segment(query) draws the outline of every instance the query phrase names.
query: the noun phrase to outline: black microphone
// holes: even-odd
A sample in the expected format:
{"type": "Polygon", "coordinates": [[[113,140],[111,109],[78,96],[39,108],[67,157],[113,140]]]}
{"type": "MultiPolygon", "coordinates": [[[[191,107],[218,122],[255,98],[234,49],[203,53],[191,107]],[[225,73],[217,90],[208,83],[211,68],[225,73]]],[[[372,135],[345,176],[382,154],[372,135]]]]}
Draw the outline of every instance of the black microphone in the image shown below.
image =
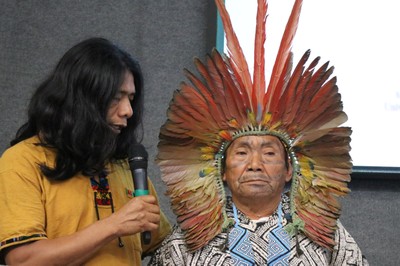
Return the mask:
{"type": "MultiPolygon", "coordinates": [[[[147,176],[148,154],[146,150],[142,144],[137,143],[131,146],[129,153],[129,163],[132,174],[134,185],[134,189],[135,197],[149,194],[147,176]]],[[[141,233],[143,244],[149,244],[151,240],[151,233],[148,231],[141,233]]]]}

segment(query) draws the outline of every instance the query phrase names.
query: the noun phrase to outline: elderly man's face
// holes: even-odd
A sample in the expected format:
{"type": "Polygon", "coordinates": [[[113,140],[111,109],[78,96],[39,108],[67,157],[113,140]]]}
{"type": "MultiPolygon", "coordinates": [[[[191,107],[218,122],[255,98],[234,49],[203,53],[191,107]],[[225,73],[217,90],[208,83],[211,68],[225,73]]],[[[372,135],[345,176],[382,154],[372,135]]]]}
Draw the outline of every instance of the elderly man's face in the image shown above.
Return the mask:
{"type": "Polygon", "coordinates": [[[269,198],[280,197],[286,182],[290,180],[292,172],[291,167],[287,168],[285,161],[286,153],[282,144],[276,136],[243,136],[233,141],[226,152],[226,159],[225,172],[223,178],[227,183],[232,193],[233,199],[250,198],[269,198]]]}

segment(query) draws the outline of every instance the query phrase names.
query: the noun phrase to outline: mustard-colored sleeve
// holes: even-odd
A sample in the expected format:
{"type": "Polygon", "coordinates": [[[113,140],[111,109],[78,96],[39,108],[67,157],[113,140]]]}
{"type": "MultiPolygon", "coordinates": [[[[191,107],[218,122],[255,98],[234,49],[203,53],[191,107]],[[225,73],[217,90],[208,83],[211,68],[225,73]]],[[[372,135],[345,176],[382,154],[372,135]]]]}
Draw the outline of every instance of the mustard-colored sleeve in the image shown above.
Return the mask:
{"type": "MultiPolygon", "coordinates": [[[[156,249],[161,243],[166,236],[171,232],[171,226],[167,218],[163,212],[161,210],[160,221],[160,225],[158,229],[159,230],[153,231],[151,233],[151,243],[148,245],[143,245],[143,253],[150,253],[156,249]]],[[[158,196],[156,191],[150,179],[148,179],[149,188],[149,192],[150,194],[155,196],[158,201],[158,196]]]]}
{"type": "Polygon", "coordinates": [[[40,175],[38,171],[38,166],[33,157],[26,153],[22,153],[17,149],[11,149],[4,153],[0,160],[0,250],[10,246],[32,241],[46,238],[45,223],[45,213],[42,195],[42,188],[40,175]]]}

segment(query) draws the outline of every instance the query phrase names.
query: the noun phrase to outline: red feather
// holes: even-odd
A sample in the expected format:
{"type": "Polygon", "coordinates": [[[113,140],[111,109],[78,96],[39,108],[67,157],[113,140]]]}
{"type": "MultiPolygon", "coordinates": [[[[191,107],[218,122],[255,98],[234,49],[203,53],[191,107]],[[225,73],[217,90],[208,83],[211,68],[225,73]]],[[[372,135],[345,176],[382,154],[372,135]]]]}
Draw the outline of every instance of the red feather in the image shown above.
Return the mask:
{"type": "Polygon", "coordinates": [[[293,7],[292,11],[285,29],[284,35],[283,35],[278,52],[274,66],[272,71],[270,80],[265,101],[265,109],[268,110],[271,103],[272,97],[271,97],[274,93],[280,80],[285,78],[284,68],[287,62],[287,58],[289,57],[291,50],[293,39],[297,30],[300,14],[302,4],[302,0],[296,0],[293,7]]]}
{"type": "Polygon", "coordinates": [[[256,21],[255,43],[254,54],[254,63],[253,86],[252,99],[254,103],[258,103],[260,106],[263,102],[263,98],[265,91],[266,87],[265,82],[265,57],[264,59],[265,50],[264,46],[266,38],[266,30],[265,32],[266,24],[266,19],[267,15],[268,5],[265,0],[258,0],[258,5],[256,21]]]}
{"type": "Polygon", "coordinates": [[[249,71],[248,65],[237,37],[233,29],[229,14],[228,13],[222,0],[217,0],[215,1],[221,17],[227,41],[227,45],[229,52],[230,58],[232,62],[232,67],[237,75],[237,79],[242,83],[243,83],[244,87],[248,91],[247,95],[251,95],[252,86],[251,77],[249,71]]]}

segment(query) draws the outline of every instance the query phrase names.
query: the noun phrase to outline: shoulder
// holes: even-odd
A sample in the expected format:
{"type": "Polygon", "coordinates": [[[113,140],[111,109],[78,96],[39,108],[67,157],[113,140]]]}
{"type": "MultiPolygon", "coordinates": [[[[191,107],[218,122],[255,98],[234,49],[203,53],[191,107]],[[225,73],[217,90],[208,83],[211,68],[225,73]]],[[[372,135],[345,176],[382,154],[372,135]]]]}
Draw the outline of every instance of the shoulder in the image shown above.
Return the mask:
{"type": "Polygon", "coordinates": [[[38,164],[43,163],[47,165],[52,164],[54,160],[54,151],[41,145],[40,144],[40,140],[35,136],[22,141],[11,147],[6,150],[3,154],[0,159],[0,172],[16,170],[17,171],[22,171],[25,169],[34,169],[38,168],[38,164]]]}
{"type": "Polygon", "coordinates": [[[338,227],[336,231],[335,236],[336,245],[332,253],[332,265],[369,265],[362,253],[358,245],[355,240],[345,228],[339,219],[337,225],[338,227]]]}
{"type": "Polygon", "coordinates": [[[184,234],[180,227],[178,225],[174,225],[174,226],[170,234],[166,236],[165,240],[163,242],[161,247],[165,247],[164,248],[171,246],[180,246],[180,249],[185,252],[187,252],[187,248],[185,242],[184,234]]]}
{"type": "Polygon", "coordinates": [[[40,169],[40,164],[50,165],[54,164],[54,157],[53,152],[41,145],[38,145],[39,141],[38,139],[33,137],[23,141],[13,146],[6,150],[0,159],[0,181],[1,193],[4,193],[5,187],[17,189],[22,193],[22,188],[28,189],[29,188],[35,188],[30,192],[38,193],[42,190],[43,182],[46,180],[40,169]]]}
{"type": "Polygon", "coordinates": [[[166,236],[161,245],[156,251],[152,257],[150,261],[149,265],[175,265],[184,264],[185,259],[183,257],[188,251],[184,240],[184,236],[179,226],[175,225],[173,229],[170,234],[166,236]]]}
{"type": "Polygon", "coordinates": [[[345,228],[339,219],[337,222],[337,229],[335,233],[335,240],[337,244],[338,247],[348,246],[357,245],[354,239],[353,238],[345,228]]]}

